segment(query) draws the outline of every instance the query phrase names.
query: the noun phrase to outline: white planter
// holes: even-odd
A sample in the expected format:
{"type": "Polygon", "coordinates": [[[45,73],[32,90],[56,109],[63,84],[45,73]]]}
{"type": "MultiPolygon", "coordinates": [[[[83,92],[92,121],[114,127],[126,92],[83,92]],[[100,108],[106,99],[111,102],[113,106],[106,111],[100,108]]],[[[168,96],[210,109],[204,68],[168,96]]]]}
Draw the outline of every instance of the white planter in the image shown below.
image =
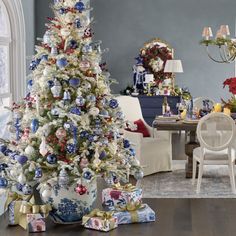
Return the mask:
{"type": "Polygon", "coordinates": [[[70,187],[66,188],[66,189],[59,186],[58,184],[53,187],[51,198],[45,199],[41,196],[42,200],[46,203],[50,203],[53,209],[50,214],[52,218],[56,223],[65,224],[72,224],[81,221],[83,216],[89,213],[93,209],[93,205],[95,202],[97,195],[97,184],[96,179],[89,183],[82,183],[87,187],[87,191],[84,195],[80,195],[74,190],[77,185],[75,184],[70,187]]]}

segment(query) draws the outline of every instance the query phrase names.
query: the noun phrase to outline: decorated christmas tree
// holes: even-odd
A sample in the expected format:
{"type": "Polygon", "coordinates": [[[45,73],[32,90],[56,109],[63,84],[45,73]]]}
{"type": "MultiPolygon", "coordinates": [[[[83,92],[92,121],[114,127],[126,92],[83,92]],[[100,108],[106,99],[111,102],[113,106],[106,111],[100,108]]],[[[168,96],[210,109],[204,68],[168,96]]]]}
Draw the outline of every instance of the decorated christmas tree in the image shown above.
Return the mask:
{"type": "Polygon", "coordinates": [[[131,173],[137,178],[142,178],[142,171],[128,140],[124,139],[121,132],[124,122],[124,117],[117,101],[111,94],[109,73],[102,70],[101,61],[102,52],[99,42],[92,42],[91,21],[89,15],[90,7],[81,0],[54,0],[53,10],[56,16],[51,19],[40,45],[36,47],[36,53],[30,65],[32,73],[27,83],[28,91],[26,97],[19,103],[12,105],[13,120],[9,125],[9,129],[12,135],[12,139],[8,141],[4,140],[0,146],[1,157],[0,172],[1,170],[0,187],[5,188],[24,196],[32,194],[37,185],[43,199],[51,199],[54,191],[61,188],[68,190],[73,185],[73,191],[79,196],[89,194],[89,183],[98,176],[102,176],[110,185],[120,181],[127,182],[131,173]]]}

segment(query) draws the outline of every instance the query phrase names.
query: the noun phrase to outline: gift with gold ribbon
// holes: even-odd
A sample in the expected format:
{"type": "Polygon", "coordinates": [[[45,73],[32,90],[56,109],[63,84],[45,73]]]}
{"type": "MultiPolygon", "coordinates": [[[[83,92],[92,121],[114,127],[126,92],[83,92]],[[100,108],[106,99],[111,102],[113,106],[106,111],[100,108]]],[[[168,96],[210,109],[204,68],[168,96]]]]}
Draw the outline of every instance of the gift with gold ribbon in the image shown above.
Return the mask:
{"type": "Polygon", "coordinates": [[[155,221],[156,217],[155,212],[146,204],[138,203],[134,203],[130,202],[125,206],[120,207],[114,214],[118,219],[118,224],[122,224],[141,223],[150,222],[155,221]]]}
{"type": "Polygon", "coordinates": [[[46,218],[51,210],[52,209],[50,205],[49,204],[41,205],[36,205],[33,196],[29,201],[21,200],[15,200],[10,203],[9,208],[9,224],[12,225],[19,225],[25,229],[27,229],[28,225],[27,216],[29,214],[39,214],[44,218],[46,218]]]}
{"type": "Polygon", "coordinates": [[[137,203],[141,202],[142,196],[142,189],[136,187],[131,184],[121,185],[119,183],[114,185],[110,188],[107,188],[102,191],[102,203],[105,208],[110,210],[114,210],[119,208],[120,206],[124,206],[128,204],[126,203],[133,202],[137,203]]]}
{"type": "Polygon", "coordinates": [[[93,229],[101,231],[107,232],[113,229],[118,227],[118,222],[117,217],[115,217],[113,216],[114,212],[110,211],[111,212],[104,211],[98,210],[100,209],[94,209],[90,214],[83,216],[82,223],[83,224],[85,228],[93,229]]]}

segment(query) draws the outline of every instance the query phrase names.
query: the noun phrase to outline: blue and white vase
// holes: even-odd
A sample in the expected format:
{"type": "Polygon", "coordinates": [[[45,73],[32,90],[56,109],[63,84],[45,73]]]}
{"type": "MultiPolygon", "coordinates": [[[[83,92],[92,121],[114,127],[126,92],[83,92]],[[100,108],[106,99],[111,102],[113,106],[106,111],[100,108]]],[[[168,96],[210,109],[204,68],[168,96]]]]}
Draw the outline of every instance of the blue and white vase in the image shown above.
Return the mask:
{"type": "Polygon", "coordinates": [[[79,195],[75,190],[77,186],[76,183],[68,187],[62,187],[57,184],[53,187],[50,198],[43,198],[41,193],[42,202],[51,204],[53,210],[49,213],[55,223],[64,224],[69,224],[80,223],[83,216],[89,213],[93,210],[94,206],[97,196],[97,183],[96,179],[95,179],[88,183],[84,182],[83,185],[87,188],[87,192],[83,195],[79,195]]]}

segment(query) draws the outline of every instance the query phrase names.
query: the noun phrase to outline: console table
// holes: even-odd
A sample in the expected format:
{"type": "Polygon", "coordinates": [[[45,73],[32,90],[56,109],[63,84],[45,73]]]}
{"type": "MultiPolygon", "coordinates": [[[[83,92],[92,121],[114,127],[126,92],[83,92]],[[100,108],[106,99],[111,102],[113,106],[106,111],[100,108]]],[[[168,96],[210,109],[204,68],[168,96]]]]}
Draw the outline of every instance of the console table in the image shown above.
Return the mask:
{"type": "Polygon", "coordinates": [[[139,100],[142,112],[143,117],[146,122],[151,126],[154,119],[155,119],[156,115],[162,115],[162,106],[164,98],[165,97],[167,97],[167,100],[171,110],[174,114],[178,114],[178,110],[176,106],[177,103],[180,103],[180,96],[167,96],[163,95],[153,96],[142,95],[138,95],[137,97],[139,100]]]}

